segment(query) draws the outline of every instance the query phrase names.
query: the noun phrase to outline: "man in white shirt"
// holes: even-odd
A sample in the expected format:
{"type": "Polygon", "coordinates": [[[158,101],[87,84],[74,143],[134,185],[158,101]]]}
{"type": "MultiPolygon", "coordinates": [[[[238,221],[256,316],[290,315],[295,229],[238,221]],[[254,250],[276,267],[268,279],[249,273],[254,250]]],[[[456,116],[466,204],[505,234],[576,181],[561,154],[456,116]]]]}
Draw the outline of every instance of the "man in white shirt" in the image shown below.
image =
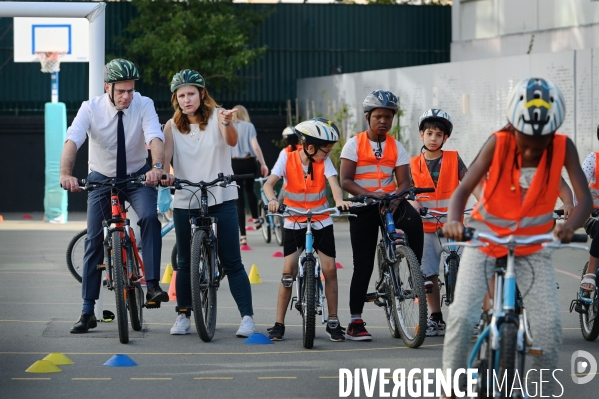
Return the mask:
{"type": "MultiPolygon", "coordinates": [[[[148,186],[141,187],[126,185],[120,190],[124,197],[129,201],[138,215],[141,234],[141,245],[144,249],[145,278],[148,290],[146,297],[149,302],[168,302],[168,294],[159,287],[161,250],[161,225],[157,216],[157,192],[155,188],[163,174],[164,148],[164,137],[152,100],[135,92],[135,80],[139,80],[139,72],[132,62],[122,59],[114,59],[104,66],[105,94],[84,102],[68,131],[61,158],[60,173],[60,182],[63,188],[75,192],[80,191],[77,179],[72,173],[77,151],[89,136],[89,170],[88,181],[100,181],[109,178],[124,178],[145,174],[148,186]],[[150,146],[153,166],[146,165],[147,152],[146,143],[150,146]]],[[[110,186],[90,192],[88,196],[87,225],[87,237],[85,244],[84,269],[82,283],[83,310],[80,318],[72,328],[70,333],[84,333],[97,326],[94,310],[95,301],[100,297],[101,273],[96,266],[103,263],[103,240],[102,221],[111,218],[110,186]]]]}

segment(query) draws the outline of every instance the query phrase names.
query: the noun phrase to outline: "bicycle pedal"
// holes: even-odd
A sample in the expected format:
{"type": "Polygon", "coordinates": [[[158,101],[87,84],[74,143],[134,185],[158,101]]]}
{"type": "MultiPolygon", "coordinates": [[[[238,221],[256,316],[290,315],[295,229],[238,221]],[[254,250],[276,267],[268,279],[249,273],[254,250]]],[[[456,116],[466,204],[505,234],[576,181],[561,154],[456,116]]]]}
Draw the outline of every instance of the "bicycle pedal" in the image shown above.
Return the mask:
{"type": "Polygon", "coordinates": [[[96,266],[97,270],[101,270],[102,271],[106,270],[106,265],[104,264],[99,264],[96,266]]]}
{"type": "Polygon", "coordinates": [[[374,302],[379,298],[379,294],[376,292],[370,292],[372,293],[367,293],[365,298],[365,302],[374,302]]]}
{"type": "Polygon", "coordinates": [[[531,347],[528,352],[529,354],[534,355],[541,355],[543,354],[543,350],[539,347],[531,347]]]}
{"type": "Polygon", "coordinates": [[[384,307],[386,305],[385,302],[383,302],[378,299],[372,302],[378,307],[384,307]]]}
{"type": "Polygon", "coordinates": [[[146,302],[144,306],[148,309],[157,309],[161,307],[161,302],[146,302]]]}
{"type": "Polygon", "coordinates": [[[322,315],[322,310],[318,310],[317,313],[317,315],[322,315]]]}

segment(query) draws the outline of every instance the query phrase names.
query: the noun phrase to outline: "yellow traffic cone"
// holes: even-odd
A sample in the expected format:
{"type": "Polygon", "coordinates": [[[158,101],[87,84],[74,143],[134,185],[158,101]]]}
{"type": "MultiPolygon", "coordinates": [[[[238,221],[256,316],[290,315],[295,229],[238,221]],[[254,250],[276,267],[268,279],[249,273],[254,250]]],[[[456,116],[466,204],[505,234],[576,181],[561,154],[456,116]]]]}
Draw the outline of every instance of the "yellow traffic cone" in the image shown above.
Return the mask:
{"type": "Polygon", "coordinates": [[[70,365],[74,364],[74,362],[64,354],[56,352],[53,352],[46,356],[43,360],[46,360],[51,362],[56,365],[70,365]]]}
{"type": "Polygon", "coordinates": [[[250,271],[249,276],[250,285],[251,284],[260,284],[262,283],[258,272],[257,266],[254,264],[253,264],[250,271]]]}
{"type": "Polygon", "coordinates": [[[168,263],[165,269],[161,283],[166,284],[172,283],[171,282],[171,281],[173,273],[172,265],[168,263]]]}
{"type": "Polygon", "coordinates": [[[49,360],[38,360],[31,366],[27,369],[25,371],[29,373],[52,373],[63,372],[60,368],[49,360]]]}

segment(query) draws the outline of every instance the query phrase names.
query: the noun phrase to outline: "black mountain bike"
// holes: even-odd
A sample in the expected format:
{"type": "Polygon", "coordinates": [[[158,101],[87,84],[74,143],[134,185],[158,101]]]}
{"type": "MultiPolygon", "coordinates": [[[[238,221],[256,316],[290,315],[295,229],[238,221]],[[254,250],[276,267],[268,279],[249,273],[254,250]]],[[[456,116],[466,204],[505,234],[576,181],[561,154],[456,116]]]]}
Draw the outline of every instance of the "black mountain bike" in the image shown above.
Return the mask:
{"type": "Polygon", "coordinates": [[[427,305],[422,271],[416,256],[409,246],[408,239],[405,233],[397,233],[390,207],[391,202],[397,200],[414,200],[417,194],[429,192],[434,192],[434,188],[417,188],[413,187],[396,194],[389,194],[382,198],[376,195],[359,195],[347,200],[358,203],[362,202],[367,205],[376,204],[386,211],[380,215],[384,224],[380,227],[381,238],[377,246],[377,258],[379,277],[375,284],[376,292],[368,293],[365,300],[385,309],[385,313],[390,333],[393,338],[401,338],[408,347],[417,348],[424,342],[427,326],[427,305]]]}
{"type": "Polygon", "coordinates": [[[252,174],[226,176],[219,172],[217,179],[209,182],[200,182],[196,183],[181,179],[175,178],[173,186],[176,190],[186,189],[194,194],[190,202],[195,198],[197,200],[196,194],[197,190],[191,190],[187,187],[195,187],[200,189],[200,216],[190,218],[191,230],[191,254],[190,269],[191,279],[192,309],[195,313],[194,320],[199,337],[205,342],[211,341],[215,332],[217,308],[217,291],[223,274],[217,255],[218,242],[217,235],[217,218],[209,216],[208,207],[208,196],[209,188],[216,186],[226,187],[231,186],[237,186],[231,181],[253,178],[252,174]]]}

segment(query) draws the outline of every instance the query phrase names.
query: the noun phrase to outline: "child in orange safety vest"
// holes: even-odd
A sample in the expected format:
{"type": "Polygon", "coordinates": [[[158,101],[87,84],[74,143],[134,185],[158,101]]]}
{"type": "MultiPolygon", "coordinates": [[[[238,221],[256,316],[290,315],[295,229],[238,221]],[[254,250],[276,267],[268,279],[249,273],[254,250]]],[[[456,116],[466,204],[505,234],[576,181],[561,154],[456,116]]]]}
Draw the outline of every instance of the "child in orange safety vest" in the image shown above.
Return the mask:
{"type": "MultiPolygon", "coordinates": [[[[336,206],[348,209],[354,203],[343,200],[343,193],[337,180],[337,172],[328,156],[334,145],[339,139],[339,130],[331,121],[321,118],[315,118],[296,125],[294,130],[301,141],[302,149],[295,151],[282,151],[268,179],[263,186],[265,194],[269,200],[268,206],[269,212],[277,212],[279,203],[274,193],[274,185],[279,179],[284,178],[284,204],[292,208],[315,211],[327,209],[326,182],[329,183],[336,206]]],[[[337,273],[335,262],[336,254],[332,219],[328,214],[312,216],[313,249],[318,253],[325,281],[325,292],[329,314],[326,331],[332,341],[339,342],[345,341],[345,333],[339,322],[337,311],[338,296],[337,273]]],[[[284,320],[292,292],[292,284],[297,273],[298,258],[304,247],[306,238],[306,216],[293,216],[286,218],[283,228],[284,266],[278,295],[276,319],[275,325],[268,329],[270,340],[282,341],[285,331],[284,320]]]]}
{"type": "MultiPolygon", "coordinates": [[[[435,192],[420,195],[417,200],[411,202],[413,207],[419,211],[422,206],[446,213],[450,198],[467,171],[467,167],[459,156],[457,151],[441,150],[452,133],[453,125],[449,114],[439,109],[430,109],[421,115],[418,124],[424,152],[410,159],[410,169],[413,183],[415,187],[435,187],[435,192]]],[[[447,239],[440,239],[435,232],[442,227],[446,217],[437,219],[423,219],[424,239],[422,262],[422,269],[425,279],[427,302],[430,312],[430,316],[426,332],[426,336],[444,336],[446,327],[441,310],[440,293],[438,279],[440,261],[443,249],[441,245],[447,239]]]]}
{"type": "MultiPolygon", "coordinates": [[[[494,133],[484,145],[450,200],[448,220],[443,227],[444,234],[448,239],[461,240],[464,227],[461,218],[469,195],[482,180],[482,197],[474,208],[469,225],[480,231],[490,232],[502,237],[511,235],[526,236],[552,232],[563,242],[570,242],[576,228],[581,226],[591,211],[592,201],[574,144],[567,136],[556,133],[565,116],[564,96],[550,80],[529,77],[517,83],[508,97],[506,114],[508,123],[503,129],[494,133]],[[578,203],[564,223],[555,224],[552,215],[559,192],[562,169],[566,166],[578,203]]],[[[541,347],[543,354],[527,357],[527,368],[556,370],[562,336],[561,319],[558,295],[551,293],[555,288],[556,282],[551,260],[551,252],[540,245],[517,246],[514,271],[518,286],[525,296],[526,308],[535,347],[541,347]]],[[[481,301],[488,289],[488,281],[493,274],[495,259],[507,256],[507,248],[500,246],[490,245],[486,247],[464,249],[460,265],[454,301],[450,306],[443,355],[443,370],[455,370],[466,367],[473,327],[479,321],[481,301]]],[[[543,383],[543,393],[550,396],[553,391],[560,392],[554,379],[548,378],[543,383]]],[[[528,380],[542,380],[542,373],[527,373],[528,380]]]]}

